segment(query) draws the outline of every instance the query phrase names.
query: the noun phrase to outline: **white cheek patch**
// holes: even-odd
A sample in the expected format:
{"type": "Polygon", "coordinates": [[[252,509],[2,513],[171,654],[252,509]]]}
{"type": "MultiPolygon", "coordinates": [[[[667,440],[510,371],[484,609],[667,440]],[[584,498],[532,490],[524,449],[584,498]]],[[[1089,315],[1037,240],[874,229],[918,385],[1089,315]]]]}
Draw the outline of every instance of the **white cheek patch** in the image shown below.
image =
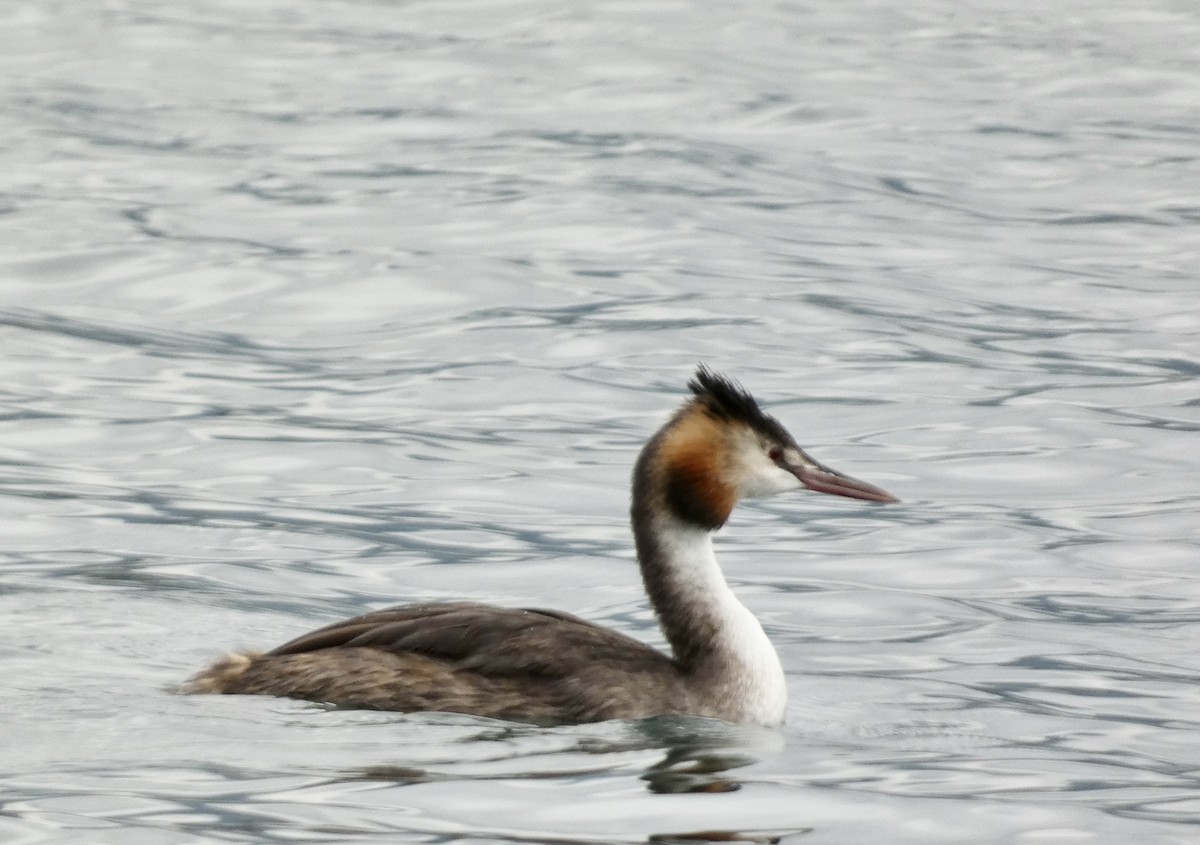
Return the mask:
{"type": "Polygon", "coordinates": [[[773,462],[758,472],[749,477],[743,491],[743,496],[749,498],[767,496],[799,489],[802,485],[797,477],[791,473],[778,467],[773,462]]]}
{"type": "Polygon", "coordinates": [[[734,462],[735,484],[741,497],[748,498],[767,496],[799,489],[802,485],[795,475],[781,468],[767,456],[761,445],[756,440],[751,443],[741,443],[734,462]]]}

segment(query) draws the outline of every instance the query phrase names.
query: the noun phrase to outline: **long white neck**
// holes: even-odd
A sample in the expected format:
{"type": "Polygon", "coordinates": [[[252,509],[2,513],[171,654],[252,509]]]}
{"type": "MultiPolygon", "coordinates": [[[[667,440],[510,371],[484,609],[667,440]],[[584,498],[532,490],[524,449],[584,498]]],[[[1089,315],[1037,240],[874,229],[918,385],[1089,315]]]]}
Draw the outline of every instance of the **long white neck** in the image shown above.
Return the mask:
{"type": "Polygon", "coordinates": [[[698,696],[707,699],[712,716],[771,725],[782,722],[786,706],[786,681],[777,654],[756,618],[731,592],[713,552],[710,531],[661,512],[635,521],[635,540],[646,589],[674,655],[698,696]]]}

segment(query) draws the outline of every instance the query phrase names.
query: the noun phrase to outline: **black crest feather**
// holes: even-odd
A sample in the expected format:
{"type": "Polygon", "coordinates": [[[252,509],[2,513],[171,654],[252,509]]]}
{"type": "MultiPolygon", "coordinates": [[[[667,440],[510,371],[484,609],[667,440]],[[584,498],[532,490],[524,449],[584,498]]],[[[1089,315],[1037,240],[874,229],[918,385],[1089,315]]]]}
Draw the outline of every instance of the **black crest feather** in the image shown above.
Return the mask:
{"type": "Polygon", "coordinates": [[[789,443],[792,439],[784,427],[773,417],[762,411],[754,397],[737,382],[713,371],[702,363],[697,369],[695,375],[688,385],[698,402],[710,413],[722,420],[743,423],[782,443],[789,443]]]}

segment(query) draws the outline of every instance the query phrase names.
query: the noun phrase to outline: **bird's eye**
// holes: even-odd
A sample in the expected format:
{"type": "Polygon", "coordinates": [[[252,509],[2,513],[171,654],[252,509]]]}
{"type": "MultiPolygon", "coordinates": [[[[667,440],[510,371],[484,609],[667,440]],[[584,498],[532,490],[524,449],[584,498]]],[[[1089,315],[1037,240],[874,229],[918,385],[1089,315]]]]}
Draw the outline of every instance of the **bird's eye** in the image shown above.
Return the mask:
{"type": "Polygon", "coordinates": [[[773,462],[779,463],[783,457],[783,449],[779,446],[772,446],[768,452],[768,456],[773,462]]]}

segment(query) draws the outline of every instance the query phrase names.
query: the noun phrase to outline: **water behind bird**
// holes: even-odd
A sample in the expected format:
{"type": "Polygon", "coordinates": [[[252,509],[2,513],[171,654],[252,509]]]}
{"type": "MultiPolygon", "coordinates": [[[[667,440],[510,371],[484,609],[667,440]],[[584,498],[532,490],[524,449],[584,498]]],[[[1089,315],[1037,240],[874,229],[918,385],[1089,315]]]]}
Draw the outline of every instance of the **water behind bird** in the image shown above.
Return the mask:
{"type": "Polygon", "coordinates": [[[132,0],[72,12],[30,5],[4,13],[0,328],[5,412],[0,421],[0,637],[4,670],[0,840],[20,842],[504,841],[1193,842],[1199,813],[1197,522],[1196,156],[1200,29],[1191,12],[1164,0],[1131,8],[995,9],[923,2],[896,7],[489,4],[153,4],[132,0]],[[461,717],[350,712],[286,700],[171,696],[167,689],[228,647],[268,647],[326,622],[389,603],[459,598],[568,610],[660,643],[640,590],[626,526],[628,470],[641,442],[675,405],[697,360],[739,377],[818,459],[897,494],[904,503],[885,507],[799,495],[742,508],[717,544],[733,585],[776,642],[790,682],[789,724],[767,733],[693,720],[544,729],[461,717]]]}

